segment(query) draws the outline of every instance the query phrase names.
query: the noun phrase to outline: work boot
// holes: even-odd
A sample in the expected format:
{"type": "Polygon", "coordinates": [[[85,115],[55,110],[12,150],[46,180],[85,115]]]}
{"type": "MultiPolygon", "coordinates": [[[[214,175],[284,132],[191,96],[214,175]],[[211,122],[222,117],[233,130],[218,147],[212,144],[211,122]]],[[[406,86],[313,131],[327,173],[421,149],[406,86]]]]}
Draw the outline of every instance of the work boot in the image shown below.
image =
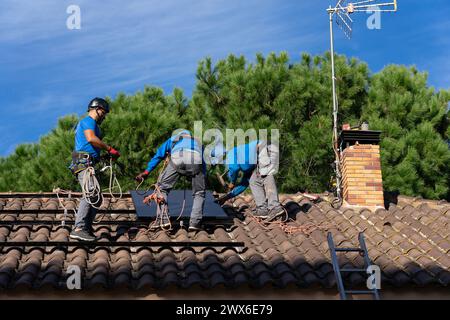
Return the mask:
{"type": "Polygon", "coordinates": [[[267,217],[264,221],[265,222],[270,222],[274,220],[285,213],[285,212],[284,208],[280,207],[278,208],[276,208],[272,209],[267,217]]]}
{"type": "Polygon", "coordinates": [[[73,239],[84,241],[92,241],[96,240],[96,237],[90,234],[89,233],[88,231],[81,229],[79,229],[81,230],[73,229],[69,236],[72,240],[73,239]]]}
{"type": "Polygon", "coordinates": [[[190,232],[195,231],[199,231],[203,230],[200,223],[196,224],[190,224],[188,230],[190,232]]]}
{"type": "Polygon", "coordinates": [[[264,219],[268,217],[269,213],[268,210],[261,210],[255,209],[257,210],[252,213],[255,217],[264,219]]]}

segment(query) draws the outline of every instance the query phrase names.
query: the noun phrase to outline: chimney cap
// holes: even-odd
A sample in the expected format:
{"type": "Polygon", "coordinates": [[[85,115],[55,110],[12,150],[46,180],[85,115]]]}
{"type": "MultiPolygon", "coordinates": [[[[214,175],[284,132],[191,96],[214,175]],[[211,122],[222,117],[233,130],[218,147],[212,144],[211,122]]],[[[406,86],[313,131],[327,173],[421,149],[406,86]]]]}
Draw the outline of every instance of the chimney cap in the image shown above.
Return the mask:
{"type": "Polygon", "coordinates": [[[339,138],[341,146],[343,144],[345,149],[348,146],[354,145],[358,142],[360,144],[366,144],[379,145],[380,141],[380,136],[382,132],[381,131],[363,130],[341,130],[339,138]]]}

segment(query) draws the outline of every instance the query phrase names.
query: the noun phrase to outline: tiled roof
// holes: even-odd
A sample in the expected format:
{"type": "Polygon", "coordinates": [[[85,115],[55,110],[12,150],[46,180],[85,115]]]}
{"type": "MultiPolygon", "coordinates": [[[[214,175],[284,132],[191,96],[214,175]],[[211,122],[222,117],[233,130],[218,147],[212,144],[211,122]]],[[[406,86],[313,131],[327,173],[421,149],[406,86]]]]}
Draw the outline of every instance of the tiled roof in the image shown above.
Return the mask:
{"type": "MultiPolygon", "coordinates": [[[[128,194],[116,201],[107,198],[94,226],[95,234],[103,237],[104,245],[95,247],[73,246],[56,247],[52,246],[38,247],[31,242],[68,241],[74,212],[80,196],[62,199],[69,211],[65,218],[57,200],[49,194],[0,194],[0,243],[9,242],[10,246],[0,247],[0,289],[65,287],[66,271],[69,265],[80,265],[84,271],[83,288],[102,287],[106,288],[157,289],[173,285],[184,288],[195,286],[210,288],[220,285],[227,287],[249,286],[259,288],[266,286],[285,287],[292,284],[301,287],[335,287],[335,278],[330,258],[326,236],[328,231],[332,232],[337,246],[356,248],[358,232],[364,232],[370,257],[382,269],[382,285],[387,286],[449,286],[450,279],[450,203],[402,197],[387,210],[379,209],[375,212],[359,208],[334,209],[326,202],[314,204],[300,195],[281,195],[280,199],[293,219],[286,224],[289,228],[304,226],[305,230],[289,233],[276,223],[265,228],[247,213],[255,205],[250,195],[239,197],[226,211],[235,215],[232,228],[213,226],[206,231],[191,233],[177,227],[171,232],[146,232],[146,223],[137,223],[132,201],[128,194]],[[110,241],[203,242],[201,247],[177,247],[111,246],[110,241]],[[243,242],[246,247],[213,247],[218,242],[243,242]],[[127,232],[133,223],[140,230],[133,239],[127,232]],[[29,242],[30,246],[16,246],[10,242],[29,242]],[[63,219],[68,221],[65,226],[60,224],[63,219]]],[[[362,258],[357,252],[340,255],[340,266],[357,267],[363,264],[362,258]]],[[[344,279],[353,286],[366,284],[364,275],[352,274],[344,279]]]]}

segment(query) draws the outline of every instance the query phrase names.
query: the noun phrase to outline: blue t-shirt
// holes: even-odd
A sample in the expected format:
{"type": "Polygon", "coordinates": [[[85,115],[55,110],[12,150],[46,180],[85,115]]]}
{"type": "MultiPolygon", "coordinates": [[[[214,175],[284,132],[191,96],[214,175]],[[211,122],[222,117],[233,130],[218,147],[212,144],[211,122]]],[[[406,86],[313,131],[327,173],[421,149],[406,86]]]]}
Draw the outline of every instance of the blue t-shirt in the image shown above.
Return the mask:
{"type": "Polygon", "coordinates": [[[90,143],[87,140],[84,133],[85,130],[93,130],[96,136],[100,138],[100,129],[95,120],[89,116],[87,116],[79,122],[76,128],[75,135],[75,151],[82,152],[86,152],[90,154],[94,158],[100,158],[100,149],[95,147],[90,143]]]}

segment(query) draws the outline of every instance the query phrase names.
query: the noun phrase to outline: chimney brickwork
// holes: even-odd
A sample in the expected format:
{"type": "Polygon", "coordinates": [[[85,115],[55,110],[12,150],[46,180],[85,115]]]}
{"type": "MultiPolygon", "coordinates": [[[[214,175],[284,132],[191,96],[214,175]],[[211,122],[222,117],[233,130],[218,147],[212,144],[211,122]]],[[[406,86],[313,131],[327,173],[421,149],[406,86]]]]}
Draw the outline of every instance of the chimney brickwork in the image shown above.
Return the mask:
{"type": "Polygon", "coordinates": [[[357,144],[346,148],[342,154],[343,176],[343,195],[344,199],[348,204],[353,205],[373,207],[384,207],[383,187],[380,156],[380,149],[379,145],[363,144],[357,144]]]}

